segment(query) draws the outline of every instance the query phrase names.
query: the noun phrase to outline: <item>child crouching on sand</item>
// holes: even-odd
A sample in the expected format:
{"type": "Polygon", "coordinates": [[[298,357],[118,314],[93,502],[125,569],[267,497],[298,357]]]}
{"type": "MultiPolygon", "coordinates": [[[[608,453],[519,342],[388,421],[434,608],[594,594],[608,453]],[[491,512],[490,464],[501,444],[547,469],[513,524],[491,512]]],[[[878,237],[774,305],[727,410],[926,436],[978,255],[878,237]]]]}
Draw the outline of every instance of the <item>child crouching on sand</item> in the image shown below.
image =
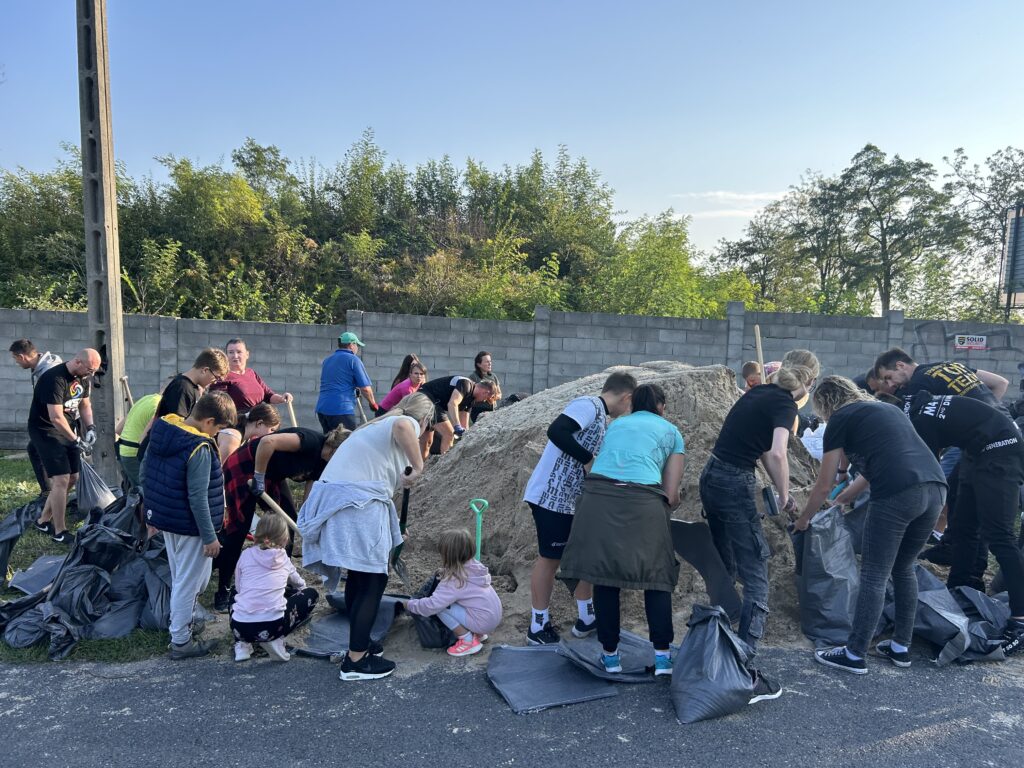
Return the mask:
{"type": "Polygon", "coordinates": [[[492,587],[488,568],[474,558],[474,542],[466,529],[456,529],[443,532],[438,541],[442,564],[439,574],[440,580],[433,594],[425,598],[408,600],[406,607],[410,613],[423,616],[436,615],[457,636],[457,642],[447,649],[447,654],[456,657],[471,655],[481,650],[481,642],[496,629],[502,619],[502,607],[499,597],[492,587]]]}
{"type": "Polygon", "coordinates": [[[284,638],[308,618],[318,599],[316,589],[307,588],[284,549],[289,541],[289,533],[284,517],[277,513],[268,513],[261,516],[254,535],[257,545],[243,551],[236,567],[234,581],[236,592],[231,610],[231,627],[235,641],[235,661],[245,661],[251,657],[254,643],[258,643],[274,659],[287,662],[290,656],[284,645],[284,638]]]}

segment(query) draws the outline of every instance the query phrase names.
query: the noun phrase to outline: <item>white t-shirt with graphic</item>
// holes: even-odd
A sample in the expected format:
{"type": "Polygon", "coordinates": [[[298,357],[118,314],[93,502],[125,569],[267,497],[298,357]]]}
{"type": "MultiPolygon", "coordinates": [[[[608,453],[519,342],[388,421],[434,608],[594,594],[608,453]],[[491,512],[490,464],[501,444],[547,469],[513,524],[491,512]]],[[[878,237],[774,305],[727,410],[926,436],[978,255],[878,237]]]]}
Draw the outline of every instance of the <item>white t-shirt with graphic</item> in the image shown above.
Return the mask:
{"type": "MultiPolygon", "coordinates": [[[[558,513],[574,514],[576,503],[581,494],[585,474],[582,464],[548,441],[546,446],[526,486],[524,501],[558,513]]],[[[580,430],[574,434],[576,441],[591,454],[597,454],[603,441],[607,426],[607,413],[603,400],[597,396],[584,396],[572,400],[562,412],[580,426],[580,430]]]]}

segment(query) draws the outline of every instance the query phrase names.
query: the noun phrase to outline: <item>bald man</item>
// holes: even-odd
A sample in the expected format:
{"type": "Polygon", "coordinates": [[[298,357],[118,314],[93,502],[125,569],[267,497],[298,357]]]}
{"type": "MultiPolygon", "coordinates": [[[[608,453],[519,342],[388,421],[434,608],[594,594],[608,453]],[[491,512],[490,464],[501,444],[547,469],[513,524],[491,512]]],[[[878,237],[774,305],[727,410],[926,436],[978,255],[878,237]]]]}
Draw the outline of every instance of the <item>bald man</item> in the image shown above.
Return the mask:
{"type": "Polygon", "coordinates": [[[71,360],[54,366],[41,375],[36,385],[29,414],[28,429],[31,442],[39,455],[50,481],[50,493],[41,516],[35,525],[37,529],[49,534],[56,543],[69,544],[72,538],[66,529],[65,512],[68,492],[77,480],[80,463],[80,451],[95,444],[96,436],[90,399],[90,378],[100,366],[100,355],[95,349],[87,348],[82,350],[71,360]]]}

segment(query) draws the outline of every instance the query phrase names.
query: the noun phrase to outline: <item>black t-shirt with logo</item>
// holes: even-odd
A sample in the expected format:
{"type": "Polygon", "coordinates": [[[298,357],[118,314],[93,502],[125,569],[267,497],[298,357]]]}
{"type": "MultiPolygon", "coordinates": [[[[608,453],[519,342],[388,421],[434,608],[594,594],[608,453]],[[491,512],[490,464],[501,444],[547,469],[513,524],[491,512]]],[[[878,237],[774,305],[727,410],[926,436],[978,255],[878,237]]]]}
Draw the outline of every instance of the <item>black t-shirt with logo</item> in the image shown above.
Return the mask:
{"type": "Polygon", "coordinates": [[[300,445],[298,452],[275,451],[269,460],[266,473],[267,479],[279,481],[290,478],[299,481],[318,480],[327,464],[322,458],[322,452],[326,436],[318,430],[306,428],[296,427],[281,429],[272,434],[295,434],[299,437],[300,445]]]}
{"type": "Polygon", "coordinates": [[[895,495],[912,486],[928,482],[947,483],[937,459],[899,407],[878,401],[857,401],[837,410],[827,424],[823,439],[823,449],[826,453],[840,448],[870,482],[872,499],[884,499],[895,495]]]}
{"type": "Polygon", "coordinates": [[[910,379],[900,390],[900,396],[912,396],[925,389],[934,395],[954,395],[972,398],[983,402],[992,407],[1005,411],[1005,407],[977,375],[976,370],[958,362],[947,361],[943,362],[919,364],[910,379]]]}
{"type": "Polygon", "coordinates": [[[797,405],[790,392],[774,384],[754,386],[734,404],[727,416],[712,452],[721,461],[746,469],[753,470],[759,457],[772,448],[775,428],[792,429],[798,413],[797,405]]]}
{"type": "Polygon", "coordinates": [[[925,390],[906,400],[905,411],[917,432],[932,451],[937,455],[944,449],[953,446],[960,447],[967,455],[978,456],[988,448],[1015,445],[1019,442],[1021,436],[1016,424],[1000,411],[978,400],[960,396],[934,396],[925,390]]]}
{"type": "Polygon", "coordinates": [[[72,375],[64,362],[54,366],[41,375],[34,389],[28,423],[29,428],[63,439],[63,435],[51,424],[48,405],[61,405],[66,419],[74,431],[79,418],[79,409],[82,400],[90,396],[91,388],[88,380],[72,375]]]}
{"type": "Polygon", "coordinates": [[[462,394],[462,399],[459,405],[459,411],[469,411],[473,405],[472,396],[476,386],[469,378],[462,376],[453,376],[449,378],[434,379],[422,385],[418,391],[426,395],[437,405],[446,409],[453,392],[458,391],[462,394]]]}

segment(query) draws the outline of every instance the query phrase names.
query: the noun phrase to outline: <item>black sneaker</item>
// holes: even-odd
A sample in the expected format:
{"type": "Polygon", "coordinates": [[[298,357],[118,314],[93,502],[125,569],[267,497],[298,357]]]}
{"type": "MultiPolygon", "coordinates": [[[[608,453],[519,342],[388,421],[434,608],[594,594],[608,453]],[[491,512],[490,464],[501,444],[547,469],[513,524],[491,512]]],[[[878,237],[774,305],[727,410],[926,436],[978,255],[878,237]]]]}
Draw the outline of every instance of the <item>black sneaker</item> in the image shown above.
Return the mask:
{"type": "Polygon", "coordinates": [[[383,678],[392,674],[396,666],[394,662],[368,653],[354,663],[346,652],[341,664],[341,669],[339,673],[339,679],[345,681],[377,679],[383,678]]]}
{"type": "Polygon", "coordinates": [[[59,544],[63,544],[67,545],[72,543],[74,538],[66,529],[59,534],[55,533],[50,536],[51,540],[59,544]]]}
{"type": "Polygon", "coordinates": [[[214,610],[219,613],[227,613],[230,608],[230,593],[226,590],[217,589],[214,598],[214,610]]]}
{"type": "Polygon", "coordinates": [[[48,521],[44,523],[40,523],[37,521],[33,521],[33,526],[36,530],[45,534],[52,535],[55,533],[52,521],[48,521]]]}
{"type": "Polygon", "coordinates": [[[834,648],[817,650],[814,655],[816,660],[823,665],[842,670],[854,674],[862,675],[867,673],[866,663],[864,659],[856,660],[852,659],[847,655],[845,646],[840,646],[834,648]]]}
{"type": "Polygon", "coordinates": [[[940,544],[942,539],[942,535],[937,532],[933,530],[931,534],[930,533],[926,543],[929,547],[936,546],[940,544]]]}
{"type": "Polygon", "coordinates": [[[910,667],[912,662],[911,661],[909,651],[899,652],[894,651],[891,646],[891,640],[886,640],[879,643],[875,646],[875,654],[880,657],[889,659],[895,666],[903,668],[910,667]]]}
{"type": "Polygon", "coordinates": [[[572,636],[583,639],[589,636],[596,631],[596,619],[588,624],[584,623],[582,619],[578,619],[571,630],[572,636]]]}
{"type": "Polygon", "coordinates": [[[193,637],[186,644],[179,645],[172,642],[169,646],[169,650],[168,657],[172,660],[180,660],[200,657],[208,655],[216,644],[216,641],[200,641],[193,637]]]}
{"type": "Polygon", "coordinates": [[[1001,647],[1006,657],[1010,656],[1024,651],[1024,622],[1011,619],[1004,634],[1004,641],[1001,647]]]}
{"type": "Polygon", "coordinates": [[[780,698],[782,692],[782,688],[780,684],[771,678],[766,676],[759,670],[751,669],[751,673],[754,679],[754,690],[748,702],[750,704],[756,703],[762,701],[780,698]]]}
{"type": "Polygon", "coordinates": [[[371,640],[367,653],[368,655],[376,657],[382,657],[384,653],[384,649],[381,643],[371,640]]]}
{"type": "Polygon", "coordinates": [[[538,632],[529,631],[527,636],[529,645],[551,645],[558,644],[561,639],[559,635],[549,622],[538,632]]]}

